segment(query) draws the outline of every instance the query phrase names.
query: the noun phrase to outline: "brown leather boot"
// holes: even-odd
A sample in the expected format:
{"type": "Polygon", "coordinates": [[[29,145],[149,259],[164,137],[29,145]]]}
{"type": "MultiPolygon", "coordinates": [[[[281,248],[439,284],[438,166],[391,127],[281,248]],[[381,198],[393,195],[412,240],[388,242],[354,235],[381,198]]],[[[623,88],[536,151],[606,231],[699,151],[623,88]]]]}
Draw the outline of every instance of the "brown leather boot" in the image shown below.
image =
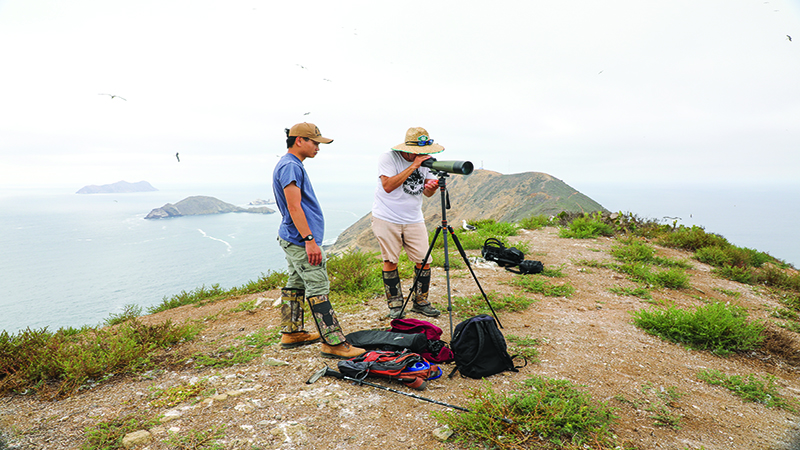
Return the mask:
{"type": "Polygon", "coordinates": [[[316,331],[298,331],[300,332],[288,333],[282,333],[281,340],[281,348],[293,348],[313,343],[320,340],[320,334],[316,331]]]}
{"type": "Polygon", "coordinates": [[[367,351],[361,348],[355,347],[346,342],[333,346],[327,344],[323,342],[321,346],[321,355],[326,358],[349,359],[363,354],[367,351]]]}

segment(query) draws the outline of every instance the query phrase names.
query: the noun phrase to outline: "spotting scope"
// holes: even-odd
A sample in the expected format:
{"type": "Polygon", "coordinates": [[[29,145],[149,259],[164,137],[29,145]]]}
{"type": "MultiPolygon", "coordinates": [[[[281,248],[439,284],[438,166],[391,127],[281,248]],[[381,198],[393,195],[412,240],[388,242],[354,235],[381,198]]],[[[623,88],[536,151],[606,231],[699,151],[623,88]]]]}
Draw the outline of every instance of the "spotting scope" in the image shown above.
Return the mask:
{"type": "Polygon", "coordinates": [[[421,165],[436,171],[456,174],[467,175],[471,174],[473,170],[473,164],[468,161],[438,161],[432,157],[424,161],[423,161],[421,165]]]}

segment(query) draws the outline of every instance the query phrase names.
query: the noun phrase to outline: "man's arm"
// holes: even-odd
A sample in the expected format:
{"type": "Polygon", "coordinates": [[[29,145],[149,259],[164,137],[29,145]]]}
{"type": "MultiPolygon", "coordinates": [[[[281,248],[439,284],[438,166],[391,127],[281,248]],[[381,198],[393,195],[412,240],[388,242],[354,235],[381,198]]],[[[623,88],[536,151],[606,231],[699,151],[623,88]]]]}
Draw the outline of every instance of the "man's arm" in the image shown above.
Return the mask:
{"type": "MultiPolygon", "coordinates": [[[[300,189],[293,180],[292,182],[283,189],[287,204],[287,208],[294,224],[301,236],[307,236],[312,233],[301,205],[302,194],[300,189]]],[[[322,252],[315,240],[305,242],[305,248],[308,256],[308,260],[311,265],[319,265],[322,261],[322,252]]]]}
{"type": "Polygon", "coordinates": [[[384,191],[388,193],[393,191],[402,185],[411,174],[420,167],[423,161],[430,158],[430,155],[417,155],[411,165],[401,172],[391,177],[383,175],[380,176],[384,191]]]}

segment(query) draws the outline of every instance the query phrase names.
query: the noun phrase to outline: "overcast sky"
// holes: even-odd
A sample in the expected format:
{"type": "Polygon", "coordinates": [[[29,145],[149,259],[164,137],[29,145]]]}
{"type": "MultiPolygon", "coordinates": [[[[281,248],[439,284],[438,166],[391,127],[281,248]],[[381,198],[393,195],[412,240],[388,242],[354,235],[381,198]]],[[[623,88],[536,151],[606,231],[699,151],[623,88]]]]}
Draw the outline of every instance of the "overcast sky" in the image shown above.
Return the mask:
{"type": "Polygon", "coordinates": [[[783,0],[423,1],[225,1],[0,0],[0,187],[72,186],[146,180],[156,186],[236,183],[268,186],[276,156],[285,152],[283,129],[303,120],[318,124],[324,136],[335,139],[308,166],[316,179],[346,183],[371,182],[378,154],[403,141],[407,127],[422,126],[447,149],[438,159],[470,160],[476,166],[504,173],[546,172],[571,184],[611,182],[715,183],[797,181],[800,167],[800,2],[783,0]]]}

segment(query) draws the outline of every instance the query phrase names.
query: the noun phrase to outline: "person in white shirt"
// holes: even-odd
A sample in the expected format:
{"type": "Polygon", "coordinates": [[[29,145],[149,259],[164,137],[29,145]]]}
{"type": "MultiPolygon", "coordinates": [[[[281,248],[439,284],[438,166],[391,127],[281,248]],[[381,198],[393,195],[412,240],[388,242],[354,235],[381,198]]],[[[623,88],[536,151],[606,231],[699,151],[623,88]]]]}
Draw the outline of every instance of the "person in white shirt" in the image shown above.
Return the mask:
{"type": "Polygon", "coordinates": [[[405,141],[380,156],[378,166],[378,185],[375,192],[372,214],[372,230],[380,245],[383,264],[383,278],[389,311],[389,319],[401,318],[404,299],[397,267],[400,251],[404,249],[410,260],[414,262],[418,273],[411,311],[435,318],[441,313],[427,300],[430,283],[430,259],[424,261],[428,248],[428,235],[421,209],[424,195],[430,198],[438,189],[438,180],[422,163],[436,153],[444,151],[444,147],[435,143],[424,128],[414,127],[407,130],[405,141]]]}

